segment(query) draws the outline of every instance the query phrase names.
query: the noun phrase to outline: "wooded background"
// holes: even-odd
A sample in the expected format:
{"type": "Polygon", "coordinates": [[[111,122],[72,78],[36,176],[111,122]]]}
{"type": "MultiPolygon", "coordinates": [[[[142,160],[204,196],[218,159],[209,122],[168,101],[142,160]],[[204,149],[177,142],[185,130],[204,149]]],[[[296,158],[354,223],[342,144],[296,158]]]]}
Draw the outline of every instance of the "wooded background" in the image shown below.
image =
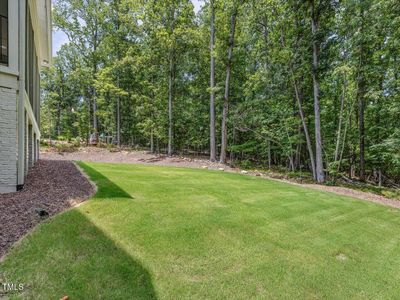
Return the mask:
{"type": "Polygon", "coordinates": [[[84,0],[56,0],[54,6],[54,26],[65,33],[70,40],[55,56],[53,67],[43,72],[42,127],[44,137],[88,140],[91,134],[113,136],[116,145],[147,147],[151,152],[172,154],[193,152],[209,155],[211,160],[236,162],[243,166],[260,165],[310,172],[315,180],[322,182],[329,176],[342,176],[383,184],[400,182],[400,4],[398,0],[295,1],[291,0],[205,0],[201,11],[196,15],[190,0],[84,0]]]}

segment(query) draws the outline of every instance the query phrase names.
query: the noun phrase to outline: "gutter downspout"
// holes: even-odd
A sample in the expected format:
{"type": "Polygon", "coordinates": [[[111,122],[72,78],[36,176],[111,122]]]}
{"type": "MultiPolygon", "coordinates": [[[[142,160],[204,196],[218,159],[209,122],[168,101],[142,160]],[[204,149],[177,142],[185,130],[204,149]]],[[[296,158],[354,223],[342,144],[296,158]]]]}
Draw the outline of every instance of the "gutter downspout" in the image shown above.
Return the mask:
{"type": "Polygon", "coordinates": [[[18,160],[17,158],[18,190],[22,187],[25,181],[25,116],[25,109],[24,105],[25,99],[25,63],[26,41],[26,33],[25,35],[26,27],[25,25],[26,21],[26,4],[27,2],[23,0],[19,0],[19,92],[17,120],[18,132],[18,160]]]}

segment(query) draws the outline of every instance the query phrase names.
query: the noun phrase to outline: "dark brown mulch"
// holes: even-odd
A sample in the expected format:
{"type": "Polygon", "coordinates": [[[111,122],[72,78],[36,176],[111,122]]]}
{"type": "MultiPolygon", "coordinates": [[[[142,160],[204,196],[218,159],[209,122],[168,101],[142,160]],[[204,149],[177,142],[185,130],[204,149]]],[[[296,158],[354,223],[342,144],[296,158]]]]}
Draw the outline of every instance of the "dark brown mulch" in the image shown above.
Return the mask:
{"type": "Polygon", "coordinates": [[[69,161],[40,160],[30,172],[27,178],[26,183],[22,191],[16,193],[4,194],[0,194],[0,258],[8,251],[10,247],[38,223],[50,216],[54,215],[79,203],[82,202],[93,194],[95,189],[85,176],[81,173],[73,163],[69,161]],[[45,214],[41,218],[39,214],[45,214]]]}

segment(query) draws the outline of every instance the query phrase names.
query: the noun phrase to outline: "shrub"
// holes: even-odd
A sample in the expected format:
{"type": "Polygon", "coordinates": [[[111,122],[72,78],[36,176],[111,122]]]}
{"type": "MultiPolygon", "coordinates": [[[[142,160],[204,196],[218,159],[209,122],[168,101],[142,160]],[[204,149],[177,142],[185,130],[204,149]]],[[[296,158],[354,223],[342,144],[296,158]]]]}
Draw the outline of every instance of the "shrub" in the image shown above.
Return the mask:
{"type": "Polygon", "coordinates": [[[81,146],[81,141],[80,137],[75,137],[77,138],[72,139],[72,146],[78,148],[81,146]]]}
{"type": "Polygon", "coordinates": [[[55,148],[59,153],[70,152],[74,152],[78,150],[73,144],[69,144],[57,143],[56,145],[55,143],[55,148]]]}

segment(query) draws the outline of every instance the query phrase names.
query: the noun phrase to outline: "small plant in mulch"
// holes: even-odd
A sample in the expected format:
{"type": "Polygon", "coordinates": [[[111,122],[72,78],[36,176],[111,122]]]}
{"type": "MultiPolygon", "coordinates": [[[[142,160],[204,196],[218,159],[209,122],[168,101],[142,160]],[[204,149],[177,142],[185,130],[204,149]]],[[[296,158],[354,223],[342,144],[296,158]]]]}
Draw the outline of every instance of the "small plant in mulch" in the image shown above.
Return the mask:
{"type": "Polygon", "coordinates": [[[45,209],[41,208],[35,208],[35,212],[38,217],[42,219],[44,219],[48,217],[49,215],[49,214],[45,209]]]}

